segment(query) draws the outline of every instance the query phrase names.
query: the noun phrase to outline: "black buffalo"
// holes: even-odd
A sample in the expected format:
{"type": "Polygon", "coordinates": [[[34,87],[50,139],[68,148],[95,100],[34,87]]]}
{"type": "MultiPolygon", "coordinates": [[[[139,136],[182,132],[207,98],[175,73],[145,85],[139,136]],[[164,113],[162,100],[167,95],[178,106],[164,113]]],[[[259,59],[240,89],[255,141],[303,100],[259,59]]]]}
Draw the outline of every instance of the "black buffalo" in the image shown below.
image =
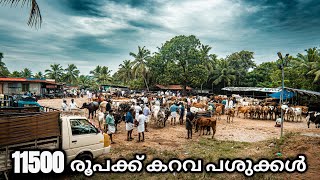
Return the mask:
{"type": "Polygon", "coordinates": [[[316,128],[320,128],[320,113],[314,112],[308,112],[307,121],[308,119],[307,124],[309,129],[309,126],[311,122],[315,123],[316,128]]]}
{"type": "Polygon", "coordinates": [[[99,103],[95,102],[90,102],[92,103],[83,103],[82,107],[79,109],[88,109],[89,111],[88,119],[90,119],[90,114],[92,119],[93,119],[93,117],[96,117],[96,112],[99,108],[99,103]]]}

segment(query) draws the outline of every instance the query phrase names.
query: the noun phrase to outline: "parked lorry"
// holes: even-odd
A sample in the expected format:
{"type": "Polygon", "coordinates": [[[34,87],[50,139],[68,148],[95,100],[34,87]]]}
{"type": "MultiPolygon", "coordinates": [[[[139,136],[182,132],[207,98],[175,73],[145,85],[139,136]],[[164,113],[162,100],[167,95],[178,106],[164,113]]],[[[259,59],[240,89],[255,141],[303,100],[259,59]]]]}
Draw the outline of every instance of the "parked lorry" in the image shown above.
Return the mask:
{"type": "Polygon", "coordinates": [[[110,151],[110,141],[108,135],[104,134],[88,121],[85,117],[77,116],[61,116],[60,111],[53,111],[46,108],[49,112],[40,112],[40,108],[32,107],[27,107],[23,108],[5,108],[7,109],[0,108],[0,174],[4,174],[7,179],[7,172],[13,167],[11,166],[10,153],[16,149],[57,149],[65,151],[67,163],[74,159],[86,160],[87,159],[93,159],[110,151]]]}

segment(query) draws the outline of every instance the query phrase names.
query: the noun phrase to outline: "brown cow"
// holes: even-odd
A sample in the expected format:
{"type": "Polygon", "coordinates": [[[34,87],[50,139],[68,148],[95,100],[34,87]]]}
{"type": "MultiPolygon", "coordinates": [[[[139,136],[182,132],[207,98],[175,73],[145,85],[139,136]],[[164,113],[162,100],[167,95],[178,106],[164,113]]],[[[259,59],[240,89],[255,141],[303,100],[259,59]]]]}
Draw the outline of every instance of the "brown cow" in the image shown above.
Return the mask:
{"type": "Polygon", "coordinates": [[[291,107],[289,107],[285,112],[286,116],[287,114],[287,119],[289,122],[291,118],[293,122],[294,121],[294,117],[295,113],[294,115],[294,109],[291,107]]]}
{"type": "Polygon", "coordinates": [[[221,118],[222,112],[222,108],[223,110],[224,106],[217,106],[215,112],[216,115],[218,116],[215,118],[220,120],[221,118]]]}
{"type": "Polygon", "coordinates": [[[226,112],[227,118],[227,123],[230,123],[231,117],[232,119],[232,123],[235,115],[235,109],[233,108],[229,108],[229,110],[228,108],[226,112]]]}
{"type": "Polygon", "coordinates": [[[262,106],[258,105],[256,105],[255,108],[255,115],[257,119],[260,119],[262,114],[263,114],[262,106]]]}
{"type": "Polygon", "coordinates": [[[262,109],[263,119],[267,119],[269,111],[269,107],[267,106],[263,106],[262,109]]]}
{"type": "Polygon", "coordinates": [[[254,116],[256,111],[256,107],[252,105],[250,106],[249,107],[249,114],[251,119],[254,119],[254,116]]]}
{"type": "Polygon", "coordinates": [[[191,107],[202,108],[206,108],[206,105],[202,103],[193,103],[192,102],[191,107]]]}
{"type": "Polygon", "coordinates": [[[238,114],[243,113],[244,115],[245,120],[247,116],[247,115],[249,112],[250,107],[248,106],[240,106],[239,108],[238,106],[237,112],[237,116],[240,117],[240,115],[238,114]]]}
{"type": "Polygon", "coordinates": [[[203,132],[203,136],[204,134],[204,129],[209,126],[210,127],[211,127],[213,131],[212,138],[213,138],[216,132],[216,121],[215,119],[211,117],[212,118],[208,117],[202,117],[198,118],[195,122],[195,124],[200,128],[199,137],[201,134],[201,129],[203,132]]]}

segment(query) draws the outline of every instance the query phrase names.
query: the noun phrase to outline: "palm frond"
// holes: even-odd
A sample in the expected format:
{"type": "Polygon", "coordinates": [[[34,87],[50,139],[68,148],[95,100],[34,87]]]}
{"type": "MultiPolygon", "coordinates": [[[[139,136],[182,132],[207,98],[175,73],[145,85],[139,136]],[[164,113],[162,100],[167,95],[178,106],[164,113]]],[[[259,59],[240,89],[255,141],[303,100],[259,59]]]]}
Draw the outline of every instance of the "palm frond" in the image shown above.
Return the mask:
{"type": "Polygon", "coordinates": [[[3,6],[10,5],[10,7],[18,7],[16,6],[20,3],[22,7],[26,5],[29,7],[30,5],[31,7],[28,22],[27,24],[31,27],[33,27],[33,26],[37,28],[39,27],[40,29],[42,22],[42,18],[41,14],[40,9],[36,1],[37,0],[0,0],[0,4],[1,4],[5,5],[3,6]]]}

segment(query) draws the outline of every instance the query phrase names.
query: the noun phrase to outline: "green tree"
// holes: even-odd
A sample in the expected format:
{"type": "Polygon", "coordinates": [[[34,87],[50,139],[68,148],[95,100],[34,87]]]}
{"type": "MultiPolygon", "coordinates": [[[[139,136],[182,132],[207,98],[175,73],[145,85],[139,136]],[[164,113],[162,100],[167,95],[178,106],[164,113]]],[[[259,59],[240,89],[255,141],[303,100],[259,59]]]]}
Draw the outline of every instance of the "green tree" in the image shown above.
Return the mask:
{"type": "Polygon", "coordinates": [[[171,69],[166,70],[166,75],[168,79],[182,83],[183,87],[183,94],[187,93],[186,92],[186,86],[191,83],[190,79],[195,79],[190,77],[194,75],[189,72],[193,69],[195,65],[201,64],[200,58],[200,54],[199,49],[201,44],[199,39],[192,35],[188,36],[181,35],[175,37],[168,41],[159,49],[159,53],[161,54],[162,58],[167,65],[166,67],[171,69]]]}
{"type": "Polygon", "coordinates": [[[271,74],[278,70],[278,66],[277,66],[276,62],[264,62],[257,66],[250,72],[246,74],[245,78],[243,78],[242,83],[243,85],[253,87],[257,87],[255,86],[261,87],[265,87],[272,88],[273,86],[272,81],[270,77],[271,74]]]}
{"type": "Polygon", "coordinates": [[[24,77],[20,74],[22,73],[18,71],[13,71],[10,75],[10,77],[15,77],[19,78],[20,77],[24,77]]]}
{"type": "Polygon", "coordinates": [[[40,27],[42,23],[42,18],[39,6],[38,5],[36,0],[0,0],[0,4],[5,5],[15,6],[15,8],[18,4],[22,4],[20,5],[23,6],[26,4],[31,7],[29,15],[28,25],[32,27],[33,25],[37,27],[38,26],[40,27]]]}
{"type": "Polygon", "coordinates": [[[67,83],[71,83],[72,84],[76,83],[78,77],[80,72],[74,64],[68,64],[68,66],[65,70],[64,69],[65,73],[64,77],[67,83]]]}
{"type": "Polygon", "coordinates": [[[223,87],[229,86],[236,78],[235,74],[235,70],[231,68],[230,63],[230,61],[223,59],[221,59],[217,61],[217,63],[216,68],[213,75],[213,84],[218,85],[216,84],[223,83],[223,87]]]}
{"type": "Polygon", "coordinates": [[[96,68],[92,71],[90,71],[90,74],[92,74],[96,82],[100,84],[107,84],[111,82],[112,80],[112,78],[110,74],[111,72],[107,66],[96,66],[96,68]]]}
{"type": "Polygon", "coordinates": [[[2,52],[0,52],[0,65],[2,62],[2,60],[4,57],[2,52]]]}
{"type": "Polygon", "coordinates": [[[32,71],[30,69],[26,68],[24,68],[20,73],[22,77],[29,78],[30,78],[34,75],[32,75],[32,71]]]}
{"type": "Polygon", "coordinates": [[[148,70],[147,61],[149,60],[150,56],[150,51],[146,49],[143,47],[138,46],[138,50],[137,54],[131,52],[128,54],[134,58],[134,61],[131,63],[133,64],[132,71],[135,76],[136,77],[141,74],[142,77],[146,86],[148,92],[149,90],[149,88],[147,80],[147,76],[148,70]]]}
{"type": "Polygon", "coordinates": [[[236,80],[232,82],[234,82],[234,86],[241,86],[244,78],[247,74],[249,69],[252,68],[254,68],[256,65],[253,60],[254,57],[253,56],[254,53],[249,51],[241,50],[243,51],[233,53],[226,58],[226,59],[231,62],[229,64],[231,68],[235,70],[236,80]]]}
{"type": "Polygon", "coordinates": [[[99,66],[96,66],[96,68],[94,70],[90,71],[90,75],[91,73],[95,78],[98,77],[101,71],[101,66],[97,65],[99,66]]]}
{"type": "Polygon", "coordinates": [[[132,78],[133,78],[132,67],[132,62],[129,60],[124,60],[122,64],[119,65],[120,68],[119,69],[117,73],[117,76],[120,81],[127,85],[132,78]]]}
{"type": "Polygon", "coordinates": [[[54,79],[57,82],[61,82],[61,80],[64,74],[63,73],[63,69],[61,65],[59,64],[53,63],[55,64],[52,64],[50,65],[51,69],[47,69],[45,70],[46,76],[46,77],[50,79],[54,79]]]}
{"type": "Polygon", "coordinates": [[[87,88],[92,87],[93,84],[95,84],[95,82],[93,78],[87,75],[81,75],[79,76],[77,81],[79,86],[81,87],[79,88],[87,88]]]}
{"type": "Polygon", "coordinates": [[[0,78],[1,76],[5,77],[10,75],[10,73],[7,67],[6,68],[6,64],[1,60],[4,58],[3,53],[0,52],[0,78]]]}
{"type": "Polygon", "coordinates": [[[34,78],[40,79],[45,77],[44,76],[42,72],[41,71],[37,72],[34,76],[34,78]]]}
{"type": "Polygon", "coordinates": [[[107,84],[111,82],[112,80],[112,78],[110,74],[111,73],[111,69],[110,71],[109,68],[105,66],[104,65],[101,69],[100,74],[98,77],[97,82],[99,82],[101,84],[107,84]]]}
{"type": "Polygon", "coordinates": [[[203,69],[201,69],[201,70],[203,74],[201,74],[206,76],[198,76],[199,79],[201,79],[201,91],[202,93],[203,85],[204,83],[209,81],[210,77],[209,76],[210,72],[211,74],[215,68],[215,64],[217,60],[217,56],[214,54],[209,54],[209,52],[212,48],[210,46],[206,45],[201,45],[200,51],[200,55],[201,65],[205,67],[203,68],[207,71],[205,73],[203,69]]]}

